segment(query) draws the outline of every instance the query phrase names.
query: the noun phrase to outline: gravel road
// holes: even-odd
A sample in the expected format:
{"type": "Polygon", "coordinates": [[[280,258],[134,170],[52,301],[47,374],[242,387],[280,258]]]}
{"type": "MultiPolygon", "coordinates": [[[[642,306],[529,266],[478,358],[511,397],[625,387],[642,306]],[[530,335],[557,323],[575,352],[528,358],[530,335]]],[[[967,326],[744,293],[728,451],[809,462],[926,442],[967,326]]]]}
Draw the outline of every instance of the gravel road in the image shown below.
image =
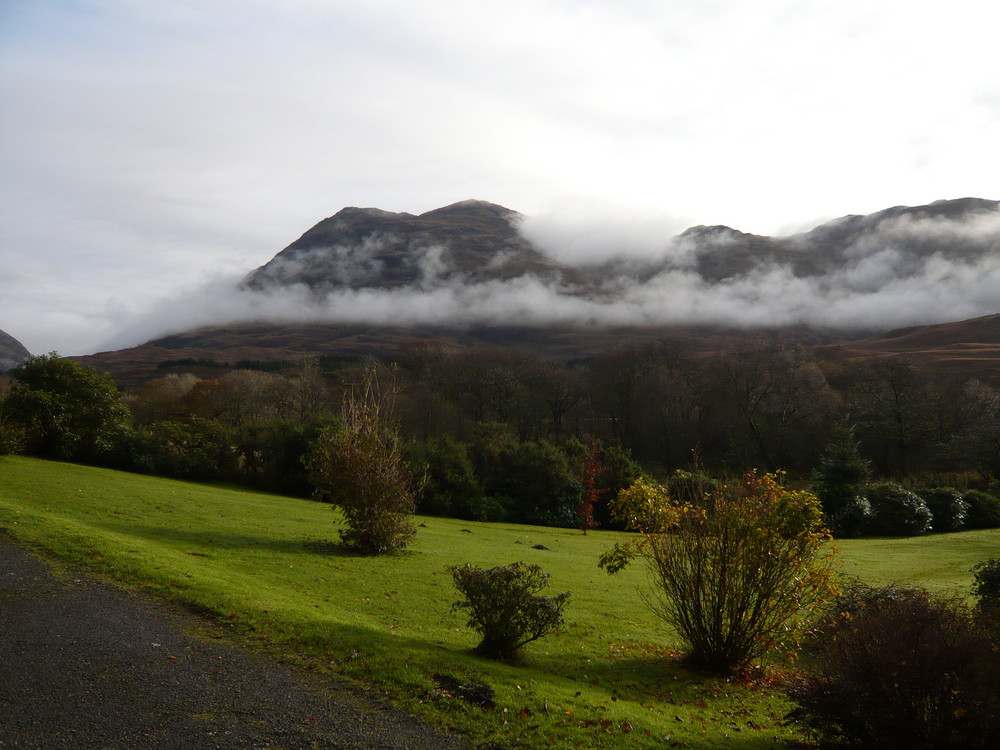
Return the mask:
{"type": "Polygon", "coordinates": [[[59,750],[253,749],[371,748],[452,750],[469,746],[463,739],[431,730],[397,709],[376,705],[359,690],[333,682],[324,682],[225,643],[187,634],[206,622],[179,607],[128,592],[78,573],[54,575],[45,563],[17,545],[0,530],[0,748],[59,750]]]}

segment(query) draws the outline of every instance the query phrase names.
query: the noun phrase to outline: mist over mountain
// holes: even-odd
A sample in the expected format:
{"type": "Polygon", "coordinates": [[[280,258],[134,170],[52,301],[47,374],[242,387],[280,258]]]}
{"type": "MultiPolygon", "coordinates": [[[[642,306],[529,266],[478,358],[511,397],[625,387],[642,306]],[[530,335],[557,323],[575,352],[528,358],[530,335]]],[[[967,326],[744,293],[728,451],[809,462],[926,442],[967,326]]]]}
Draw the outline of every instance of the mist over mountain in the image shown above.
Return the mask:
{"type": "Polygon", "coordinates": [[[558,327],[597,330],[674,326],[717,326],[746,329],[803,327],[859,333],[974,318],[1000,312],[1000,202],[966,197],[917,207],[894,207],[870,215],[841,217],[804,232],[782,237],[754,236],[726,226],[695,226],[675,236],[641,236],[638,227],[615,224],[615,217],[600,217],[580,227],[589,250],[575,259],[566,247],[573,244],[572,227],[524,215],[493,203],[469,200],[417,215],[366,208],[346,208],[315,225],[271,260],[242,279],[221,279],[154,310],[113,343],[118,347],[207,326],[263,321],[284,325],[315,323],[385,327],[431,327],[449,329],[558,327]]]}

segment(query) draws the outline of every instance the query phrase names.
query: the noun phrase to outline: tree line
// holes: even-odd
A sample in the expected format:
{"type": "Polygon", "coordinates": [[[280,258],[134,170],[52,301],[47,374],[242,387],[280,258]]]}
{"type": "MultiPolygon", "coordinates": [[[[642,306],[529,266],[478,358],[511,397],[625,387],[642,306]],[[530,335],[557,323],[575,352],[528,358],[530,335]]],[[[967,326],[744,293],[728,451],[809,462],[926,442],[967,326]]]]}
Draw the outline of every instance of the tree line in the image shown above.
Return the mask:
{"type": "Polygon", "coordinates": [[[418,511],[468,518],[576,526],[581,500],[590,494],[594,523],[612,524],[607,504],[642,473],[665,478],[696,463],[705,474],[734,476],[753,469],[786,472],[791,480],[809,480],[845,442],[845,431],[871,477],[921,485],[997,491],[1000,474],[1000,390],[987,382],[949,378],[901,358],[837,364],[818,361],[807,349],[757,341],[721,353],[699,353],[672,341],[630,348],[576,363],[553,362],[527,352],[496,348],[454,348],[426,341],[404,348],[392,362],[300,360],[277,372],[237,368],[212,379],[181,372],[159,375],[123,394],[110,377],[54,354],[34,358],[11,371],[0,395],[0,448],[191,479],[237,481],[260,489],[304,496],[313,493],[305,460],[322,429],[341,425],[341,404],[363,381],[366,367],[382,367],[396,392],[394,418],[418,496],[418,511]]]}

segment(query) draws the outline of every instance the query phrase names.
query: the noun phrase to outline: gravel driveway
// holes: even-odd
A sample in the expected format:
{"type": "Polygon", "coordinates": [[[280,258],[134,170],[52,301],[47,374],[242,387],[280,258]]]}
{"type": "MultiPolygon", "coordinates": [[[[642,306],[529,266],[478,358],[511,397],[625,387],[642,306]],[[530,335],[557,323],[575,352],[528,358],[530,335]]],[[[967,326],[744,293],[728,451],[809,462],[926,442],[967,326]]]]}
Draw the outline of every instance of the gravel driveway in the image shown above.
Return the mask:
{"type": "Polygon", "coordinates": [[[468,747],[464,740],[428,729],[401,711],[373,704],[360,690],[299,673],[254,654],[220,642],[188,635],[187,631],[206,622],[178,607],[122,590],[80,574],[54,576],[42,561],[25,551],[0,530],[0,748],[59,750],[183,749],[420,748],[447,750],[468,747]]]}

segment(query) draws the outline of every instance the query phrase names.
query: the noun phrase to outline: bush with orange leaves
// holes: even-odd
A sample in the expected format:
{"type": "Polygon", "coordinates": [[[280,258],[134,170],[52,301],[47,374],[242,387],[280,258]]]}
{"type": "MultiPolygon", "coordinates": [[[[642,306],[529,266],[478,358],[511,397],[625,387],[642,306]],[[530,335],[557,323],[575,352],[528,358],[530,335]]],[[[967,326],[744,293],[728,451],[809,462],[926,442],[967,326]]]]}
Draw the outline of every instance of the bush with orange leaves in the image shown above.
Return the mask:
{"type": "Polygon", "coordinates": [[[708,485],[697,503],[674,503],[662,485],[642,478],[617,496],[612,508],[616,518],[640,534],[635,539],[615,546],[601,557],[600,565],[612,574],[639,556],[648,564],[654,589],[645,598],[652,611],[674,629],[688,645],[688,662],[697,667],[725,673],[742,668],[778,649],[795,652],[811,618],[837,591],[832,568],[832,553],[824,550],[830,536],[823,524],[822,507],[814,494],[783,488],[779,475],[749,473],[731,485],[708,485]]]}

